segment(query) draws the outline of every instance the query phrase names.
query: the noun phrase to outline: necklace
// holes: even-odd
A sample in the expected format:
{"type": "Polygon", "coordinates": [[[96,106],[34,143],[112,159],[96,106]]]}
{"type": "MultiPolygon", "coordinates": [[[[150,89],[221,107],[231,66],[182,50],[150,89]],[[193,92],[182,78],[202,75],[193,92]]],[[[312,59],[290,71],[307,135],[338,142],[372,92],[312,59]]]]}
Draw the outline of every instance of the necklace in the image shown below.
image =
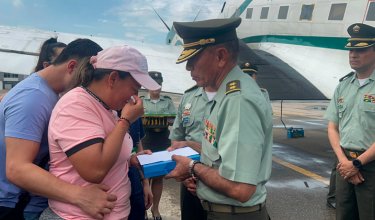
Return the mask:
{"type": "Polygon", "coordinates": [[[110,107],[102,100],[96,95],[86,87],[82,86],[79,86],[82,88],[90,95],[98,101],[106,110],[110,110],[110,107]]]}

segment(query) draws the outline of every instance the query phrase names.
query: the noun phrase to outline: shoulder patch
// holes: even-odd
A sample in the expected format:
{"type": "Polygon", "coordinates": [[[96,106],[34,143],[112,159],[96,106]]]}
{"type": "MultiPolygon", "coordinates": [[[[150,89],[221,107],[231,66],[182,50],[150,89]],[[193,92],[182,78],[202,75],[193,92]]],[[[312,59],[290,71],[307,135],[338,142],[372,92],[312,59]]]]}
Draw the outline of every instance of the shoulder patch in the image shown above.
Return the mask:
{"type": "Polygon", "coordinates": [[[186,90],[185,90],[184,94],[185,93],[189,92],[198,88],[198,87],[199,86],[195,85],[186,90]]]}
{"type": "Polygon", "coordinates": [[[355,72],[351,72],[349,73],[343,77],[339,79],[339,83],[340,82],[352,76],[352,74],[353,76],[355,72]]]}
{"type": "Polygon", "coordinates": [[[231,81],[226,84],[226,90],[225,94],[227,95],[233,92],[240,91],[241,91],[240,81],[238,80],[233,80],[235,81],[231,81]]]}

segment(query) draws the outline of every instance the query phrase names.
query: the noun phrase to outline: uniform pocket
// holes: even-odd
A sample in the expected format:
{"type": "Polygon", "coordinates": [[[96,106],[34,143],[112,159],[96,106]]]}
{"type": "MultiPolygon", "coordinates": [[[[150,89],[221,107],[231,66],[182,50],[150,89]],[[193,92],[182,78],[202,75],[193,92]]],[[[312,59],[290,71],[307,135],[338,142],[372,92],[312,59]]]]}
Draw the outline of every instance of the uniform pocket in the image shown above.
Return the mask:
{"type": "Polygon", "coordinates": [[[362,110],[363,108],[363,116],[362,120],[367,126],[367,128],[371,129],[375,129],[375,103],[368,102],[364,102],[363,105],[362,110]]]}
{"type": "Polygon", "coordinates": [[[339,105],[338,110],[338,117],[341,119],[343,117],[347,107],[346,105],[339,105]]]}

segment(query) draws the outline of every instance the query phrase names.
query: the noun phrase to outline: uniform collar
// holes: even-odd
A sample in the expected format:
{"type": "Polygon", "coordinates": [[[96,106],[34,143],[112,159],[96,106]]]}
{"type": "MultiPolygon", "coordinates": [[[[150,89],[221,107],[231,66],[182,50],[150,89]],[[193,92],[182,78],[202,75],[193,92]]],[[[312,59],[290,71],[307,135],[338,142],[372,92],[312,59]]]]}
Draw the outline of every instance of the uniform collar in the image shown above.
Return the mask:
{"type": "MultiPolygon", "coordinates": [[[[375,81],[375,68],[372,73],[369,77],[368,79],[372,81],[375,81]]],[[[354,73],[352,77],[351,75],[352,79],[351,77],[350,81],[352,83],[357,79],[356,75],[357,77],[357,71],[355,74],[354,73]]]]}

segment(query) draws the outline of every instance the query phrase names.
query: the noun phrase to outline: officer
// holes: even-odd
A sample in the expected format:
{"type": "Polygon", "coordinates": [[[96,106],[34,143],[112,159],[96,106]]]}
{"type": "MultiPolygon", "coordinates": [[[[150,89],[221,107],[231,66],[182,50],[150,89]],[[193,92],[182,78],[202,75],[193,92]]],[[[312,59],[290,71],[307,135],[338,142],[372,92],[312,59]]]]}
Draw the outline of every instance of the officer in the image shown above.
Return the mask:
{"type": "MultiPolygon", "coordinates": [[[[256,65],[252,64],[249,62],[243,62],[240,66],[241,70],[245,73],[252,77],[256,82],[257,79],[257,75],[258,69],[256,65]]],[[[263,95],[270,104],[269,92],[264,88],[260,88],[261,91],[263,95]]]]}
{"type": "MultiPolygon", "coordinates": [[[[145,115],[150,114],[176,114],[176,110],[171,98],[168,96],[161,96],[161,89],[153,91],[149,91],[148,97],[143,97],[143,103],[145,110],[145,115]]],[[[154,152],[165,150],[171,145],[171,141],[169,139],[169,131],[168,126],[155,128],[152,128],[145,126],[145,137],[142,141],[143,146],[146,151],[148,149],[154,152]]],[[[156,177],[151,180],[151,188],[153,196],[153,204],[151,208],[151,212],[154,219],[158,220],[162,220],[159,210],[159,203],[161,198],[163,186],[163,177],[156,177]]],[[[162,73],[155,71],[150,71],[149,74],[159,85],[162,85],[163,81],[162,73]]]]}
{"type": "MultiPolygon", "coordinates": [[[[188,146],[200,153],[201,151],[201,144],[203,136],[203,130],[204,126],[203,122],[204,114],[204,110],[209,101],[211,101],[216,93],[212,88],[208,87],[203,88],[196,85],[185,91],[178,108],[176,117],[170,137],[173,145],[167,150],[173,150],[181,147],[188,146]]],[[[192,219],[197,220],[206,220],[206,214],[201,204],[200,200],[196,195],[195,188],[189,188],[192,192],[187,191],[191,182],[195,183],[196,180],[192,178],[187,178],[182,185],[181,183],[180,194],[180,200],[181,220],[188,220],[192,219]]]]}
{"type": "Polygon", "coordinates": [[[351,24],[347,29],[350,37],[346,46],[349,50],[349,63],[354,71],[341,79],[327,110],[325,118],[329,120],[328,127],[328,136],[332,147],[336,155],[338,160],[336,180],[336,213],[337,219],[375,219],[375,173],[375,76],[375,27],[360,23],[351,24]]]}
{"type": "Polygon", "coordinates": [[[192,177],[197,179],[197,195],[202,201],[202,206],[207,212],[207,220],[235,219],[270,219],[265,206],[266,194],[265,184],[270,177],[272,160],[272,118],[270,106],[262,96],[260,89],[254,81],[243,73],[236,63],[238,57],[239,45],[236,30],[241,21],[240,17],[228,19],[217,19],[193,22],[174,22],[174,26],[178,34],[184,41],[184,49],[176,63],[187,61],[186,69],[191,72],[192,77],[200,87],[210,86],[216,93],[212,100],[207,103],[203,119],[204,131],[202,142],[201,161],[194,161],[187,157],[174,155],[172,158],[176,161],[176,168],[168,174],[165,178],[174,178],[179,181],[192,177]]]}

